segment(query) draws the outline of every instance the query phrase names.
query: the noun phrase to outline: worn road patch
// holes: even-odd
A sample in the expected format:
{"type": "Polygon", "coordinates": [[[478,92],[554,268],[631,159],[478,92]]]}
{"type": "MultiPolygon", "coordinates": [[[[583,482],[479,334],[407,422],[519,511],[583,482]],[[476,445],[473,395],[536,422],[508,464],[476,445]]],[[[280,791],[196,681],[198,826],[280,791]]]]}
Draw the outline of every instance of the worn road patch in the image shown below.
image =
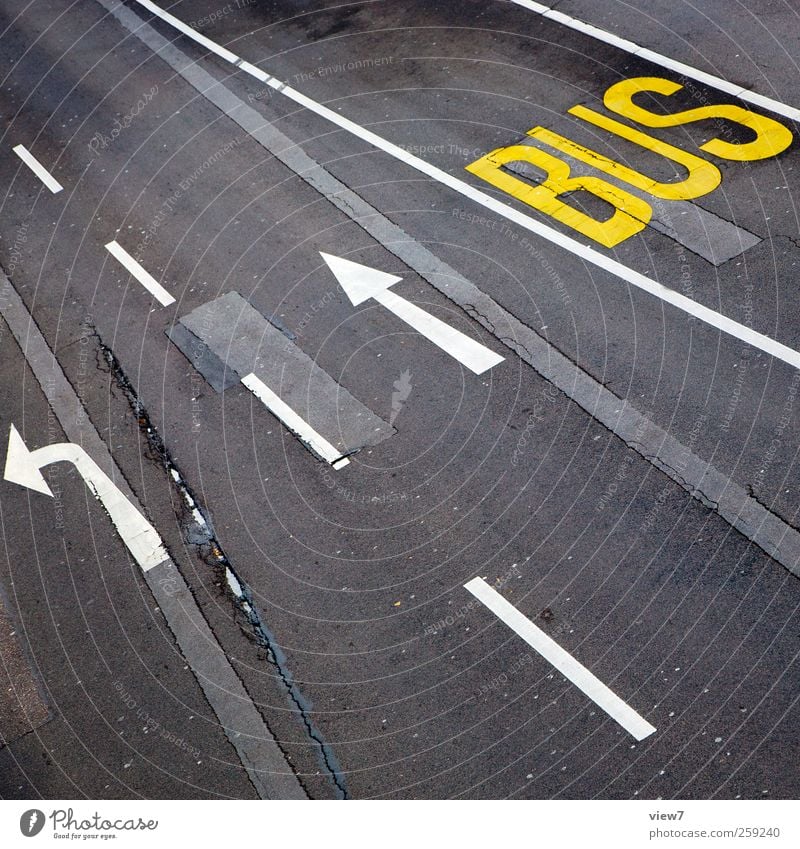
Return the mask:
{"type": "Polygon", "coordinates": [[[7,603],[0,592],[0,748],[10,743],[46,722],[50,717],[50,713],[39,690],[31,664],[22,647],[13,621],[7,609],[7,603]]]}
{"type": "MultiPolygon", "coordinates": [[[[212,356],[190,356],[198,369],[206,377],[204,367],[211,364],[207,380],[214,386],[228,385],[227,376],[235,372],[241,379],[253,373],[300,417],[344,454],[381,442],[393,434],[394,429],[355,398],[237,292],[230,292],[194,310],[179,320],[179,324],[199,343],[207,348],[212,356]]],[[[171,334],[171,338],[180,347],[181,335],[171,334]]]]}

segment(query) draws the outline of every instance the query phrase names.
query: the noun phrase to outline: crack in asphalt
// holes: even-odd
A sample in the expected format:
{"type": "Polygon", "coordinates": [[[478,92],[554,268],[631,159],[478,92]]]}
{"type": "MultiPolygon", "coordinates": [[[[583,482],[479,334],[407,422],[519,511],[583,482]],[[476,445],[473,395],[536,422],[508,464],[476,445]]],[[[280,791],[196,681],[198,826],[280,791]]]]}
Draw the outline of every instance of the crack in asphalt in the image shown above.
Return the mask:
{"type": "MultiPolygon", "coordinates": [[[[276,670],[295,712],[318,753],[318,760],[333,784],[340,799],[348,799],[348,793],[342,770],[335,755],[311,719],[311,705],[298,687],[288,666],[288,662],[276,639],[266,625],[254,602],[250,588],[236,572],[215,534],[208,515],[173,460],[164,442],[150,418],[146,408],[110,347],[104,344],[95,327],[91,327],[91,336],[96,340],[98,365],[103,364],[125,396],[153,454],[152,461],[166,470],[183,499],[183,532],[187,544],[199,548],[207,545],[214,559],[213,567],[224,572],[227,586],[237,610],[246,618],[258,646],[265,650],[268,661],[276,670]]],[[[286,761],[302,784],[302,779],[287,756],[286,761]]],[[[207,562],[206,556],[200,558],[207,562]]]]}
{"type": "Polygon", "coordinates": [[[791,236],[787,234],[776,234],[771,236],[771,240],[780,239],[785,239],[791,242],[795,247],[800,248],[800,239],[791,236]]]}
{"type": "Polygon", "coordinates": [[[774,517],[794,530],[800,532],[800,526],[794,524],[790,521],[780,516],[780,515],[758,496],[753,485],[748,483],[745,488],[748,495],[763,509],[772,516],[774,517]]]}

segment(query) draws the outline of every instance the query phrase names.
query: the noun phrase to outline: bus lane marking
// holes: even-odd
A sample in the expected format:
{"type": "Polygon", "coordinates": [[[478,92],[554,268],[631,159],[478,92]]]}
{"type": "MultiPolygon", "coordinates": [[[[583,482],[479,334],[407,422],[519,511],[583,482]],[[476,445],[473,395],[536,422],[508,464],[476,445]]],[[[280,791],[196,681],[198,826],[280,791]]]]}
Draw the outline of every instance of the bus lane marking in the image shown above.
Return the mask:
{"type": "MultiPolygon", "coordinates": [[[[302,93],[272,75],[263,80],[264,72],[259,70],[256,78],[296,103],[401,162],[500,216],[568,251],[580,259],[599,268],[720,331],[789,364],[796,369],[800,369],[800,352],[766,335],[753,330],[697,302],[579,241],[532,217],[457,177],[418,157],[302,93]]],[[[149,10],[163,21],[185,33],[188,37],[207,47],[207,39],[149,0],[134,0],[137,4],[149,10]]],[[[235,55],[231,63],[245,72],[251,73],[235,55]]]]}

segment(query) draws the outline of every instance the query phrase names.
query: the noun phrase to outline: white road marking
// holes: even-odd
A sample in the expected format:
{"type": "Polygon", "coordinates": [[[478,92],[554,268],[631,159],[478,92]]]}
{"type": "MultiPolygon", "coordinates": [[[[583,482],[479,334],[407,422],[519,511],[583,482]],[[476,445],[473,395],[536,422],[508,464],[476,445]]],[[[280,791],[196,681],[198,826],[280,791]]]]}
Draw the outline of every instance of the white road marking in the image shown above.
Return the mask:
{"type": "MultiPolygon", "coordinates": [[[[379,243],[390,247],[390,251],[449,300],[481,324],[493,336],[627,444],[629,448],[662,471],[705,507],[712,503],[719,516],[792,573],[800,578],[800,533],[765,508],[740,486],[690,450],[561,354],[558,350],[395,224],[334,177],[273,126],[269,141],[251,129],[259,125],[259,115],[184,53],[151,28],[142,25],[140,17],[116,0],[97,0],[117,18],[123,26],[164,59],[183,79],[301,178],[379,243]]],[[[0,312],[10,322],[21,345],[29,333],[29,318],[18,298],[10,303],[0,296],[0,312]],[[16,304],[20,304],[21,319],[15,324],[16,304]]],[[[52,353],[42,373],[49,376],[58,369],[51,368],[52,353]]],[[[80,420],[80,416],[73,415],[66,422],[80,420]]],[[[4,279],[0,270],[0,289],[4,279]]],[[[63,397],[58,391],[52,397],[63,397]]]]}
{"type": "MultiPolygon", "coordinates": [[[[143,576],[187,663],[196,677],[212,709],[260,797],[266,799],[308,798],[306,794],[234,670],[177,566],[168,558],[161,564],[144,572],[143,576]]],[[[50,408],[68,439],[81,445],[117,484],[123,495],[141,510],[140,503],[93,424],[86,410],[19,295],[0,268],[0,314],[10,330],[42,390],[50,401],[50,408]]],[[[115,0],[118,15],[142,21],[115,0]]],[[[169,472],[184,493],[179,471],[172,466],[169,472]]],[[[41,486],[41,479],[33,481],[41,486]]]]}
{"type": "Polygon", "coordinates": [[[191,27],[148,0],[137,0],[138,3],[166,22],[197,42],[202,45],[208,50],[224,60],[234,64],[240,59],[233,53],[195,30],[191,27]]]}
{"type": "Polygon", "coordinates": [[[106,249],[157,299],[162,306],[168,306],[175,302],[175,298],[157,281],[124,249],[115,240],[105,245],[106,249]]]}
{"type": "Polygon", "coordinates": [[[262,82],[266,82],[269,80],[270,76],[249,62],[240,59],[236,64],[239,68],[262,82]]]}
{"type": "Polygon", "coordinates": [[[674,72],[683,75],[754,105],[774,112],[795,121],[800,121],[800,109],[732,83],[718,76],[708,73],[649,49],[597,27],[531,0],[509,0],[513,3],[570,28],[674,72]]]}
{"type": "Polygon", "coordinates": [[[53,494],[39,469],[56,462],[65,461],[73,463],[89,488],[102,504],[126,546],[144,572],[164,562],[169,557],[157,532],[82,447],[74,443],[55,443],[33,451],[28,449],[14,425],[10,428],[4,478],[19,485],[52,497],[53,494]]]}
{"type": "Polygon", "coordinates": [[[242,378],[241,382],[281,421],[308,446],[334,468],[338,470],[349,464],[349,460],[291,408],[284,402],[254,374],[251,373],[242,378]]]}
{"type": "Polygon", "coordinates": [[[426,338],[476,374],[481,374],[503,361],[503,357],[407,300],[390,291],[389,287],[403,279],[398,277],[346,259],[320,252],[322,257],[355,307],[369,299],[374,299],[426,338]]]}
{"type": "MultiPolygon", "coordinates": [[[[731,319],[632,269],[591,247],[583,244],[412,154],[308,97],[272,76],[263,79],[263,72],[259,72],[257,78],[295,102],[398,160],[497,214],[634,286],[721,331],[800,369],[800,352],[731,319]]],[[[167,22],[172,24],[176,19],[147,0],[135,0],[167,22]]],[[[182,25],[181,31],[200,43],[204,43],[195,31],[182,25]]],[[[247,72],[247,68],[237,56],[233,63],[247,72]]]]}
{"type": "Polygon", "coordinates": [[[13,151],[33,172],[50,191],[55,194],[62,191],[63,187],[38,161],[23,145],[20,144],[13,147],[13,151]]]}
{"type": "Polygon", "coordinates": [[[521,613],[499,593],[482,579],[478,577],[464,585],[467,590],[521,637],[544,658],[625,729],[639,742],[654,733],[656,729],[559,645],[521,613]]]}

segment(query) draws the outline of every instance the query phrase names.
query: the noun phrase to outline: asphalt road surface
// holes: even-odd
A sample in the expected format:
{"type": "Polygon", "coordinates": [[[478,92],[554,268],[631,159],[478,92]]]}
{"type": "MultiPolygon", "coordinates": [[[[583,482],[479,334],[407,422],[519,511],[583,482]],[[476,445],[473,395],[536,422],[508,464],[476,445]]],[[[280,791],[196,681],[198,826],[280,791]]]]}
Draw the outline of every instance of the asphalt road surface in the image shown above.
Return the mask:
{"type": "Polygon", "coordinates": [[[6,0],[0,13],[0,266],[0,439],[6,459],[0,489],[0,797],[9,798],[796,798],[800,597],[800,323],[796,61],[800,20],[787,2],[764,2],[757,18],[745,4],[664,2],[263,2],[204,0],[159,5],[138,0],[6,0]]]}

